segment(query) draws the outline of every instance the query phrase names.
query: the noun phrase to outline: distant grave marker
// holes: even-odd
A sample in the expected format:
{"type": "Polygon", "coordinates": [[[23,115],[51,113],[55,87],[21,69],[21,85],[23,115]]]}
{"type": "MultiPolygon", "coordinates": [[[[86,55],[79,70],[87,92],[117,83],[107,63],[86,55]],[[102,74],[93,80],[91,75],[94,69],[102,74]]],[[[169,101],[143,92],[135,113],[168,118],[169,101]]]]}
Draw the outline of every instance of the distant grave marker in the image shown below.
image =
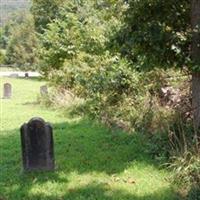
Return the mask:
{"type": "Polygon", "coordinates": [[[9,83],[5,83],[4,85],[3,94],[3,98],[6,99],[10,99],[12,95],[12,85],[9,83]]]}
{"type": "Polygon", "coordinates": [[[22,125],[21,130],[21,139],[22,149],[23,167],[25,171],[32,171],[43,170],[45,171],[54,170],[55,165],[54,162],[54,155],[53,132],[52,128],[50,124],[45,122],[42,118],[32,118],[29,122],[22,125]]]}
{"type": "Polygon", "coordinates": [[[29,73],[27,71],[25,74],[25,78],[28,78],[29,77],[29,73]]]}
{"type": "Polygon", "coordinates": [[[40,87],[40,92],[41,96],[45,96],[48,95],[48,89],[46,85],[44,85],[40,87]]]}
{"type": "Polygon", "coordinates": [[[16,73],[12,73],[12,75],[11,73],[9,77],[14,78],[18,78],[20,76],[16,73]]]}

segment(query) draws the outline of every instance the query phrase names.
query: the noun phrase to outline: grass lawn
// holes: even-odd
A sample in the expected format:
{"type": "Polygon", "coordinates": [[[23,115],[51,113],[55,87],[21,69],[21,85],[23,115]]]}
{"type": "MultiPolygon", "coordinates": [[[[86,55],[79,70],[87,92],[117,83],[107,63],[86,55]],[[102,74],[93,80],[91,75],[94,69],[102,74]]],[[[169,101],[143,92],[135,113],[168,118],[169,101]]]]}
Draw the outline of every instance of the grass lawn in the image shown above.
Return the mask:
{"type": "Polygon", "coordinates": [[[5,72],[8,71],[19,71],[19,69],[15,67],[16,68],[12,67],[0,67],[0,71],[4,72],[5,70],[5,72]]]}
{"type": "Polygon", "coordinates": [[[0,139],[0,200],[88,200],[176,200],[178,198],[172,187],[171,183],[168,180],[170,173],[164,170],[160,170],[158,164],[146,154],[147,144],[144,138],[140,134],[129,135],[120,131],[116,132],[112,132],[106,128],[99,124],[82,117],[71,117],[58,110],[57,111],[37,104],[37,96],[39,92],[39,88],[43,83],[36,80],[0,78],[0,90],[2,91],[3,83],[8,82],[12,83],[13,89],[13,96],[11,100],[1,99],[1,116],[0,120],[1,124],[0,139]],[[54,134],[56,165],[57,167],[55,172],[45,172],[23,173],[22,168],[20,138],[20,134],[19,129],[22,124],[34,116],[39,116],[52,123],[54,128],[54,134]]]}

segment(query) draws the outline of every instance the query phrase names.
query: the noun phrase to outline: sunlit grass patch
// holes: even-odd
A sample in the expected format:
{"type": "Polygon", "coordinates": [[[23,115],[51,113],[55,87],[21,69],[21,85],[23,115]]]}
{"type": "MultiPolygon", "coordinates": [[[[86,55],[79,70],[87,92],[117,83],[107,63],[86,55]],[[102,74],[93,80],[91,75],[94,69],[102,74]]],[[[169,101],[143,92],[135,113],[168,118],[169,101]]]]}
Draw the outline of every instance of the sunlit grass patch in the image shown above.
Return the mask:
{"type": "Polygon", "coordinates": [[[74,118],[69,115],[64,115],[62,111],[48,108],[36,103],[40,87],[44,82],[28,79],[1,79],[0,91],[2,91],[3,82],[10,82],[13,87],[13,97],[9,100],[1,99],[1,113],[0,152],[0,199],[11,200],[57,200],[61,199],[72,200],[126,200],[130,199],[139,200],[173,200],[178,199],[168,179],[170,173],[160,169],[157,163],[148,156],[147,151],[148,146],[145,137],[137,133],[130,135],[120,132],[112,132],[107,128],[99,124],[84,117],[78,117],[74,118]],[[53,124],[54,132],[56,167],[55,172],[23,173],[22,169],[20,136],[19,129],[22,124],[34,116],[39,116],[53,124]]]}

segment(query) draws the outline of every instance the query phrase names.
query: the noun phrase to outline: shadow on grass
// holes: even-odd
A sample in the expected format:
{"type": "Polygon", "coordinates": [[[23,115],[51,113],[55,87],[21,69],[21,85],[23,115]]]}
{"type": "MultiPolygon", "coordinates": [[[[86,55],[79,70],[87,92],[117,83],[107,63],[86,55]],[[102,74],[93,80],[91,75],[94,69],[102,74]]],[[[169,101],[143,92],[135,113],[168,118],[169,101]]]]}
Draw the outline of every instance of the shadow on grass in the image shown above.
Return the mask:
{"type": "MultiPolygon", "coordinates": [[[[139,163],[143,166],[149,166],[158,167],[158,164],[151,159],[147,153],[148,147],[145,139],[142,135],[136,134],[131,136],[119,131],[112,133],[106,128],[96,123],[93,123],[87,119],[83,119],[73,123],[64,122],[59,124],[54,124],[55,155],[57,168],[55,172],[47,172],[27,173],[29,174],[22,173],[21,164],[21,148],[20,143],[19,130],[14,130],[6,131],[0,138],[0,146],[2,158],[0,162],[0,169],[1,173],[0,180],[0,197],[10,200],[37,199],[52,199],[57,200],[57,196],[40,194],[29,196],[29,192],[33,186],[37,184],[41,185],[50,181],[62,184],[63,183],[68,184],[68,178],[62,178],[61,173],[68,174],[72,172],[78,172],[79,174],[83,174],[91,172],[101,172],[110,175],[122,172],[134,163],[139,163]]],[[[117,191],[109,190],[109,185],[104,186],[95,183],[78,189],[66,190],[61,199],[79,199],[83,200],[88,199],[112,200],[117,199],[121,200],[125,199],[146,200],[160,200],[160,194],[170,192],[168,191],[161,191],[157,194],[152,194],[142,197],[133,196],[129,194],[125,194],[121,191],[117,191]]]]}

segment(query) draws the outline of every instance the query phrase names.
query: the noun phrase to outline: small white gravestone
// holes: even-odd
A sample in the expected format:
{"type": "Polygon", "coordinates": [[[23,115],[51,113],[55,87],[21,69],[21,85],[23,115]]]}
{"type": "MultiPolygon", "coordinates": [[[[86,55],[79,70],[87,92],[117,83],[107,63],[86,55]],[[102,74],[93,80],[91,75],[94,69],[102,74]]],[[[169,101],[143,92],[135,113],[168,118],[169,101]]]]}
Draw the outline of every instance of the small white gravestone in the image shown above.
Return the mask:
{"type": "Polygon", "coordinates": [[[6,99],[10,99],[12,95],[12,85],[10,83],[6,83],[4,84],[3,93],[3,98],[6,99]]]}

